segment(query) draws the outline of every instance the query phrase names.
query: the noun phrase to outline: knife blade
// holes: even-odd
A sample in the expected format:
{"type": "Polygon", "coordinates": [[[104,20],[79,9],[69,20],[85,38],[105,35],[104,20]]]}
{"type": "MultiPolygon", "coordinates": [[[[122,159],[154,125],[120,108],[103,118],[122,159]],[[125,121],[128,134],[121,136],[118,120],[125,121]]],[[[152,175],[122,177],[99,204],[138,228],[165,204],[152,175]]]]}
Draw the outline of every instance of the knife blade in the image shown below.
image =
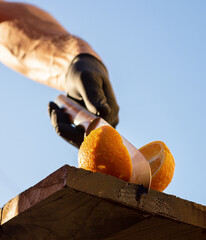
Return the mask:
{"type": "MultiPolygon", "coordinates": [[[[111,125],[103,119],[93,114],[83,107],[71,99],[61,94],[56,98],[55,103],[68,115],[69,119],[70,123],[71,122],[76,126],[80,126],[84,128],[86,136],[93,130],[99,127],[106,125],[111,125]]],[[[150,188],[151,180],[151,170],[149,164],[141,152],[136,148],[127,140],[122,136],[123,144],[126,146],[131,158],[132,164],[132,175],[130,181],[131,183],[140,184],[149,189],[150,188]]]]}

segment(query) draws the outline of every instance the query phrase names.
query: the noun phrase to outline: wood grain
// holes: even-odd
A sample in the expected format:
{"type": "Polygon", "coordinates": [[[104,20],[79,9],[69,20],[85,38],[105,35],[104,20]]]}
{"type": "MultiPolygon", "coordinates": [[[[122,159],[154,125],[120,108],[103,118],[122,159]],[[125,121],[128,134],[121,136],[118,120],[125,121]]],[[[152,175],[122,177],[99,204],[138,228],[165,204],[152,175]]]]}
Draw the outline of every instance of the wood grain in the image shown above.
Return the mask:
{"type": "Polygon", "coordinates": [[[172,239],[176,240],[195,239],[201,240],[206,239],[206,207],[201,205],[178,198],[174,196],[150,190],[147,194],[147,189],[138,185],[125,182],[114,177],[103,174],[90,172],[65,165],[34,186],[19,195],[8,202],[3,208],[1,221],[2,231],[0,231],[0,240],[26,240],[31,239],[40,240],[89,239],[103,239],[114,240],[132,239],[159,240],[163,239],[168,240],[172,239]]]}

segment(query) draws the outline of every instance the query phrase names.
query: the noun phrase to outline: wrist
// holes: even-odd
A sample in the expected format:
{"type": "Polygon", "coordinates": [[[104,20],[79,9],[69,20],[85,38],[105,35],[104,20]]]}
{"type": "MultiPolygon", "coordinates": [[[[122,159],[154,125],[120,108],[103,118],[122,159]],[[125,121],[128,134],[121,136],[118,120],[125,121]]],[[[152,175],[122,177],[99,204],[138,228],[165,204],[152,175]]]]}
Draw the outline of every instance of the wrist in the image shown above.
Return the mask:
{"type": "Polygon", "coordinates": [[[71,88],[71,82],[78,78],[80,79],[83,73],[85,72],[94,74],[103,78],[109,78],[107,69],[103,63],[98,59],[94,56],[86,53],[83,53],[78,55],[74,58],[69,66],[66,76],[65,83],[66,88],[68,93],[71,88]]]}
{"type": "Polygon", "coordinates": [[[72,61],[69,67],[68,73],[73,67],[78,68],[79,71],[84,71],[91,69],[101,72],[105,74],[108,74],[107,68],[106,67],[101,60],[100,60],[94,56],[90,54],[86,53],[80,53],[82,54],[78,54],[72,61]]]}

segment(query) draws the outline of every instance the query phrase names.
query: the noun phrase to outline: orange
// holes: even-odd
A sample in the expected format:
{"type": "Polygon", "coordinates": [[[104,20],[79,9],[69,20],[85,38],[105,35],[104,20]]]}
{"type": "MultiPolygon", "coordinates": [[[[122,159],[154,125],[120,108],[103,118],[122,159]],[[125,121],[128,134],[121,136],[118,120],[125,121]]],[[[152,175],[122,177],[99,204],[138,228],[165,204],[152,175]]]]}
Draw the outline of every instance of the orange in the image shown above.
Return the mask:
{"type": "Polygon", "coordinates": [[[161,192],[167,188],[167,187],[170,183],[172,179],[174,174],[175,164],[174,159],[168,147],[163,142],[159,141],[154,141],[140,148],[139,151],[142,153],[149,163],[151,168],[152,177],[151,184],[151,189],[154,189],[161,192]]]}
{"type": "Polygon", "coordinates": [[[131,177],[132,173],[132,167],[131,158],[126,147],[125,146],[119,133],[115,129],[110,126],[102,126],[92,131],[84,140],[80,147],[78,154],[78,167],[95,172],[98,172],[114,176],[121,179],[125,181],[129,181],[131,177]]]}

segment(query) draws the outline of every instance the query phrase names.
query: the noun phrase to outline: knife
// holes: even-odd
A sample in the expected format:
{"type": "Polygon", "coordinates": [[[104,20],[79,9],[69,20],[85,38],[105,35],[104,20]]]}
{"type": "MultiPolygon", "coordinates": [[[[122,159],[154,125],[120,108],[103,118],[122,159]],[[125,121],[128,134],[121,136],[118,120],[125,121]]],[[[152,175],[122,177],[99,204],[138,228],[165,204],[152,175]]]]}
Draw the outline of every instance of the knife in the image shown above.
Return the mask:
{"type": "MultiPolygon", "coordinates": [[[[106,125],[111,125],[103,119],[93,114],[83,107],[71,99],[63,95],[60,95],[56,98],[55,103],[68,115],[70,122],[71,122],[76,126],[80,125],[80,126],[84,128],[86,136],[93,130],[99,127],[106,125]]],[[[151,170],[149,164],[141,152],[130,143],[123,137],[121,135],[123,142],[123,144],[126,146],[131,158],[132,164],[132,175],[130,181],[132,183],[143,185],[145,187],[149,189],[150,188],[151,180],[151,170]]]]}

